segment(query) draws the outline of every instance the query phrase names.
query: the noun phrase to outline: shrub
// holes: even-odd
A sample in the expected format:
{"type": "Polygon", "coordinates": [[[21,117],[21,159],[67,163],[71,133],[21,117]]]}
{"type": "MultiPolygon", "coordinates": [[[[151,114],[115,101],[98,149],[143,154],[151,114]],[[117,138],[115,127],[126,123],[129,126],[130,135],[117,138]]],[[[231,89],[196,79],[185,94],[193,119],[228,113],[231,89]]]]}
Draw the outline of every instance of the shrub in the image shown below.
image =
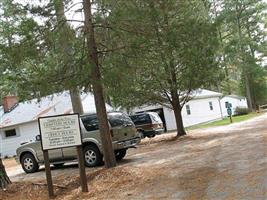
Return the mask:
{"type": "Polygon", "coordinates": [[[249,109],[246,107],[236,107],[234,115],[238,116],[239,115],[245,115],[249,113],[249,109]]]}

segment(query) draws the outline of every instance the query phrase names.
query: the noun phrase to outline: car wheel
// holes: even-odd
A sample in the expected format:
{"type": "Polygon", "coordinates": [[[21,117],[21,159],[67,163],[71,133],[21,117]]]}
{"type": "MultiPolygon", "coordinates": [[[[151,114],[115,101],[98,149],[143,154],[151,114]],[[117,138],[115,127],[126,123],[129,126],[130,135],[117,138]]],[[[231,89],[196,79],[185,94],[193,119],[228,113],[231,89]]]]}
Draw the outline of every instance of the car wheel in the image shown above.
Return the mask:
{"type": "Polygon", "coordinates": [[[59,163],[58,164],[54,164],[52,165],[56,168],[62,168],[64,164],[65,163],[59,163]]]}
{"type": "Polygon", "coordinates": [[[100,165],[100,164],[103,160],[103,157],[98,148],[94,146],[90,145],[89,146],[85,146],[84,148],[84,152],[85,164],[87,167],[94,167],[100,165]]]}
{"type": "Polygon", "coordinates": [[[139,131],[138,134],[141,139],[144,139],[145,138],[144,133],[143,131],[139,131]]]}
{"type": "Polygon", "coordinates": [[[39,167],[39,165],[36,160],[34,156],[30,153],[27,153],[23,155],[21,159],[21,163],[23,170],[27,173],[33,173],[37,171],[38,171],[39,167]]]}
{"type": "Polygon", "coordinates": [[[122,160],[125,156],[127,152],[127,149],[124,149],[116,151],[115,156],[117,161],[118,161],[122,160]]]}

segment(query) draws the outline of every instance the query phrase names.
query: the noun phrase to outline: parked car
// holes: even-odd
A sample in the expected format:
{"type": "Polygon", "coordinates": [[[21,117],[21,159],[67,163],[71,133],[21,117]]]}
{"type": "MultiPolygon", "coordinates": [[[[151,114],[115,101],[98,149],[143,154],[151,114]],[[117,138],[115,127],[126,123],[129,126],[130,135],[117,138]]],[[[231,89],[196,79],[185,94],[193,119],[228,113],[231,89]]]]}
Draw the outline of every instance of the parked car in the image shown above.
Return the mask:
{"type": "MultiPolygon", "coordinates": [[[[118,112],[112,112],[108,114],[108,119],[111,129],[111,133],[116,159],[119,160],[123,159],[125,156],[128,148],[135,147],[140,141],[140,136],[136,129],[134,124],[128,115],[118,112]]],[[[89,167],[93,167],[99,165],[103,160],[103,154],[98,124],[98,120],[96,114],[92,114],[88,115],[84,115],[80,117],[81,123],[81,130],[84,156],[85,160],[85,165],[89,167]]],[[[22,166],[23,170],[27,173],[32,173],[38,171],[40,165],[44,164],[44,161],[40,138],[39,134],[36,138],[36,141],[25,144],[17,148],[16,152],[17,156],[17,160],[22,166]]],[[[62,166],[65,162],[77,160],[77,152],[75,147],[71,147],[69,148],[65,148],[59,149],[49,150],[49,158],[51,163],[56,167],[62,166]]]]}
{"type": "Polygon", "coordinates": [[[137,129],[142,132],[144,138],[145,137],[150,137],[148,138],[155,137],[155,136],[164,132],[164,128],[162,120],[156,112],[143,112],[145,113],[140,113],[132,115],[130,115],[130,117],[134,123],[137,129]]]}

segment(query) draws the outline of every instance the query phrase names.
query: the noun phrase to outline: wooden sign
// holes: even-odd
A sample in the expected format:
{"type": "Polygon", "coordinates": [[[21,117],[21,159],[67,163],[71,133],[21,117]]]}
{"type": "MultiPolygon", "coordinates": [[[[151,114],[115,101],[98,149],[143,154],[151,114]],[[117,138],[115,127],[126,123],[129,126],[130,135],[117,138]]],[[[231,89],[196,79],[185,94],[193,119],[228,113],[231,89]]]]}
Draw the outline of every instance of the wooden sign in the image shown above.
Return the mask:
{"type": "Polygon", "coordinates": [[[69,115],[65,115],[39,118],[39,123],[41,139],[42,148],[43,150],[47,150],[63,148],[69,147],[78,146],[82,144],[80,129],[79,119],[79,115],[77,114],[73,114],[69,115]]]}
{"type": "Polygon", "coordinates": [[[44,157],[44,161],[47,180],[48,189],[49,197],[52,198],[54,197],[53,183],[52,178],[50,166],[49,155],[48,150],[72,147],[77,146],[77,154],[79,165],[80,176],[82,189],[83,192],[88,192],[87,180],[85,170],[84,157],[82,147],[82,142],[80,125],[79,114],[70,114],[68,115],[61,115],[46,117],[41,117],[38,119],[40,135],[41,135],[41,143],[44,157]]]}

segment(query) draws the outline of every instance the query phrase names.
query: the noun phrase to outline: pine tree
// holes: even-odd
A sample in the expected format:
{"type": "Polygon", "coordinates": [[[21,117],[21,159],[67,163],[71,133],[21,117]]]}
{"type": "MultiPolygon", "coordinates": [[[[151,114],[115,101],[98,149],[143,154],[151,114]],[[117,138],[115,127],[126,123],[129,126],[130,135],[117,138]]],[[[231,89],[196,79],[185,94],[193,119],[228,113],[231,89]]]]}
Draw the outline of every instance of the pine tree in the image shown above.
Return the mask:
{"type": "MultiPolygon", "coordinates": [[[[110,79],[107,80],[108,90],[118,105],[124,105],[127,107],[131,107],[144,104],[161,104],[174,110],[178,136],[186,134],[184,128],[181,113],[182,108],[191,97],[192,91],[199,87],[204,86],[212,82],[218,69],[215,60],[216,56],[217,36],[214,25],[210,20],[207,10],[202,1],[136,1],[116,1],[116,4],[111,1],[106,1],[110,8],[110,12],[106,20],[106,25],[110,30],[110,43],[114,45],[113,49],[118,49],[116,53],[105,54],[105,61],[103,66],[109,69],[107,73],[117,73],[118,81],[112,83],[110,79]]],[[[112,75],[104,74],[104,78],[107,77],[112,75]]]]}
{"type": "MultiPolygon", "coordinates": [[[[264,23],[266,16],[264,12],[266,8],[266,2],[255,0],[235,0],[237,1],[223,0],[218,1],[213,0],[211,2],[213,14],[216,15],[216,20],[219,25],[219,30],[221,42],[221,50],[222,63],[227,70],[225,83],[227,84],[226,93],[231,93],[233,90],[243,95],[244,93],[247,98],[250,110],[256,109],[256,100],[255,95],[258,93],[262,93],[261,90],[256,90],[254,82],[260,74],[253,74],[259,71],[264,71],[263,67],[258,63],[262,63],[262,58],[256,55],[261,53],[263,51],[266,39],[266,34],[263,30],[264,23]],[[235,79],[235,85],[236,89],[233,89],[233,85],[231,83],[235,79]],[[237,86],[241,84],[241,91],[237,86]],[[232,67],[233,71],[230,71],[232,67]]],[[[261,81],[261,87],[266,87],[266,81],[261,81]]],[[[265,73],[261,73],[261,80],[264,80],[265,73]]]]}

